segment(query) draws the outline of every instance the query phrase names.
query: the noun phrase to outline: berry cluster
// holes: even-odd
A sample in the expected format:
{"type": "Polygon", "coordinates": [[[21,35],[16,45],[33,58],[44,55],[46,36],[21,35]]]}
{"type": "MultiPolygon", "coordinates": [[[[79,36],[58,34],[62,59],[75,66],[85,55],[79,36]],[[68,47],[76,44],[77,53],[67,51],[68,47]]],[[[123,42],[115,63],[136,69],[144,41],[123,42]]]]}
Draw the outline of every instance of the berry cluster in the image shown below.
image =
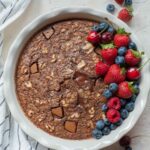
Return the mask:
{"type": "Polygon", "coordinates": [[[139,80],[141,75],[139,66],[140,64],[142,55],[137,49],[136,45],[130,38],[130,34],[125,31],[124,29],[120,28],[116,31],[113,27],[106,23],[103,22],[93,27],[87,38],[87,40],[95,46],[100,48],[99,53],[102,59],[96,64],[95,68],[96,74],[104,80],[104,83],[108,85],[107,88],[103,92],[103,96],[107,99],[107,103],[103,104],[101,108],[105,115],[105,119],[97,121],[96,126],[92,133],[94,138],[99,139],[104,135],[109,135],[110,131],[115,129],[122,124],[123,120],[127,119],[129,112],[133,111],[135,105],[135,101],[137,96],[139,92],[139,80]]]}

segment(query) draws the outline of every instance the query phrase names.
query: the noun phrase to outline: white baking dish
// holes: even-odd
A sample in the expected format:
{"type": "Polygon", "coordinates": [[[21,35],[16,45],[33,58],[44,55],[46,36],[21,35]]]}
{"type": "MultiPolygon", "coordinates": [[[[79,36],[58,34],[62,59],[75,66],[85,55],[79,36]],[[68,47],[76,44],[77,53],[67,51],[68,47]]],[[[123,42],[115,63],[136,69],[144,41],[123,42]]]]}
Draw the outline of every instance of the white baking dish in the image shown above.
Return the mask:
{"type": "MultiPolygon", "coordinates": [[[[82,7],[76,8],[66,8],[58,9],[54,11],[50,11],[49,13],[41,16],[36,19],[23,29],[19,35],[18,35],[10,49],[5,66],[4,73],[4,92],[8,105],[13,116],[23,130],[30,136],[45,146],[55,149],[60,150],[97,150],[103,148],[112,144],[118,140],[132,128],[135,124],[139,118],[144,109],[148,97],[148,93],[150,84],[149,75],[149,65],[145,66],[142,72],[142,76],[141,83],[140,87],[141,91],[137,99],[134,111],[130,114],[128,118],[123,122],[123,124],[114,131],[111,132],[110,135],[106,136],[99,140],[92,139],[82,140],[70,140],[58,138],[50,135],[35,126],[24,114],[21,108],[17,99],[15,88],[15,72],[18,59],[21,51],[24,45],[31,36],[38,30],[47,24],[66,19],[79,18],[92,19],[97,21],[102,20],[109,19],[115,26],[124,27],[127,31],[132,33],[131,37],[137,44],[139,49],[143,50],[141,46],[136,37],[132,31],[126,24],[119,20],[115,17],[109,14],[93,9],[82,7]]],[[[146,59],[146,56],[143,57],[143,63],[146,59]]]]}

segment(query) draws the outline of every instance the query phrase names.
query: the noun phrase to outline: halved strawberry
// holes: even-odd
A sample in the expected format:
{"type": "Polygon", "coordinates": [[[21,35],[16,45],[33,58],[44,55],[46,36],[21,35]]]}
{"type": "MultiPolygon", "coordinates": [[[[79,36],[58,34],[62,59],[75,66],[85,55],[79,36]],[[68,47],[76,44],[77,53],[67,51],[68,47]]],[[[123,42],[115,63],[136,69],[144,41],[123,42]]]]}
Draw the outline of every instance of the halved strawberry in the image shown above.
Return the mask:
{"type": "Polygon", "coordinates": [[[128,50],[125,56],[125,60],[126,64],[128,64],[130,66],[134,66],[138,65],[141,61],[141,53],[137,51],[132,50],[128,50]]]}
{"type": "Polygon", "coordinates": [[[114,42],[115,46],[119,47],[118,48],[123,46],[127,47],[130,41],[129,35],[130,34],[126,32],[124,28],[119,28],[117,31],[117,33],[114,37],[114,42]]]}
{"type": "Polygon", "coordinates": [[[114,65],[111,65],[104,79],[104,81],[106,84],[115,83],[119,83],[125,80],[126,76],[126,72],[125,68],[120,68],[120,66],[116,64],[112,64],[114,65]]]}
{"type": "Polygon", "coordinates": [[[115,59],[117,55],[118,50],[115,48],[113,44],[101,44],[102,50],[101,49],[100,53],[104,61],[105,62],[109,65],[110,65],[114,64],[115,60],[115,59]]]}

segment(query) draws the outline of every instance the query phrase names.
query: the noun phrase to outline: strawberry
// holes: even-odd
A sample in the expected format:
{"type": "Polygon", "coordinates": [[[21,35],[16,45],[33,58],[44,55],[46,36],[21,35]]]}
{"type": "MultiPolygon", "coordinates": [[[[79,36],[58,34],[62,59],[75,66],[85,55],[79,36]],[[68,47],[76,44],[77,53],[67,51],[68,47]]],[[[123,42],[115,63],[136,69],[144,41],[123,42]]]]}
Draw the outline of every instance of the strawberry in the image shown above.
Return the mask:
{"type": "Polygon", "coordinates": [[[120,68],[120,66],[116,64],[112,64],[114,65],[111,65],[104,79],[104,81],[106,84],[115,83],[119,83],[125,80],[126,76],[126,72],[125,68],[120,68]]]}
{"type": "Polygon", "coordinates": [[[100,33],[99,35],[96,31],[92,31],[88,34],[87,41],[88,41],[93,44],[98,44],[100,42],[101,38],[100,33]]]}
{"type": "Polygon", "coordinates": [[[95,70],[97,75],[103,76],[104,75],[108,72],[109,66],[101,61],[99,61],[96,65],[95,70]]]}
{"type": "Polygon", "coordinates": [[[115,0],[117,4],[118,3],[120,5],[122,5],[124,1],[125,0],[115,0]]]}
{"type": "Polygon", "coordinates": [[[135,87],[131,85],[134,83],[125,81],[123,82],[121,82],[118,87],[117,95],[121,98],[127,99],[131,97],[132,97],[133,94],[137,92],[135,88],[133,88],[135,87]]]}
{"type": "Polygon", "coordinates": [[[112,108],[108,110],[106,114],[107,118],[109,121],[109,122],[114,123],[118,122],[120,120],[121,116],[119,112],[119,111],[116,110],[112,108]]]}
{"type": "Polygon", "coordinates": [[[117,55],[117,50],[114,46],[113,44],[101,44],[102,50],[101,49],[100,53],[103,59],[108,65],[112,65],[115,61],[115,59],[117,55]]]}
{"type": "Polygon", "coordinates": [[[139,64],[141,60],[141,53],[137,51],[132,50],[128,50],[125,56],[125,60],[126,64],[128,64],[130,66],[135,66],[139,64]]]}
{"type": "Polygon", "coordinates": [[[129,22],[132,18],[133,17],[132,12],[131,10],[127,8],[123,8],[122,11],[121,9],[118,15],[118,18],[125,22],[129,22]]]}
{"type": "Polygon", "coordinates": [[[115,47],[116,45],[119,49],[119,47],[123,47],[123,46],[127,47],[130,41],[129,34],[130,33],[125,32],[125,29],[123,28],[119,28],[117,31],[117,33],[114,37],[114,41],[115,47]]]}

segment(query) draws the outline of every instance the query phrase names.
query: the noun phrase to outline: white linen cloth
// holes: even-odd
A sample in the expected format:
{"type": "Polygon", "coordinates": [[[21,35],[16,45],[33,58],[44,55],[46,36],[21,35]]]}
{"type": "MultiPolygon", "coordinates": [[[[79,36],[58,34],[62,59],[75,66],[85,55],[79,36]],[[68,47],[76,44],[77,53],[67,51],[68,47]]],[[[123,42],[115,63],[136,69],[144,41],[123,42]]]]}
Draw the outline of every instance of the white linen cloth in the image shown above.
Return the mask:
{"type": "Polygon", "coordinates": [[[11,116],[3,95],[3,76],[2,78],[3,70],[3,62],[1,55],[3,43],[3,36],[2,29],[3,29],[9,24],[22,14],[31,1],[29,0],[0,0],[0,150],[47,150],[47,148],[45,148],[28,136],[22,131],[18,125],[11,116]]]}

